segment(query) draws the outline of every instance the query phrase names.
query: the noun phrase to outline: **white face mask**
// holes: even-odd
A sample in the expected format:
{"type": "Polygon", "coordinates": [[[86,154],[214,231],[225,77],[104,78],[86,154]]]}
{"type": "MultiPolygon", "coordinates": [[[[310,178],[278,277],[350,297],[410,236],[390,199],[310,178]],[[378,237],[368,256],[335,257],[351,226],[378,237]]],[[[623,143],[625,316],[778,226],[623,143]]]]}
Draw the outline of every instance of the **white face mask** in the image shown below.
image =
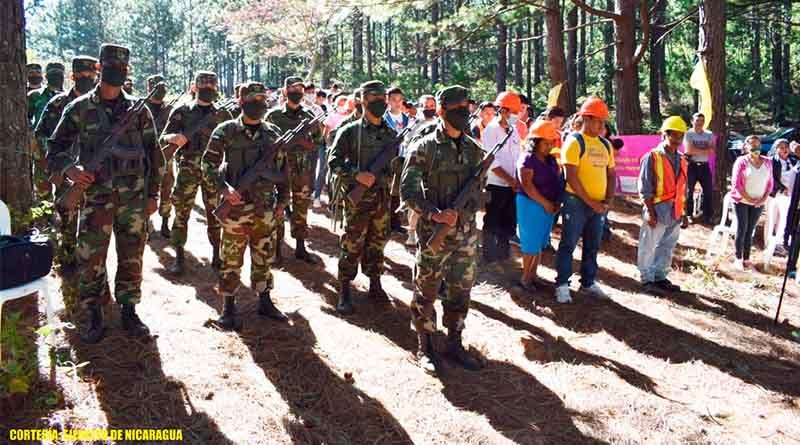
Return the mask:
{"type": "Polygon", "coordinates": [[[315,94],[306,94],[305,97],[306,101],[310,103],[314,103],[315,99],[315,94]]]}
{"type": "Polygon", "coordinates": [[[515,126],[518,120],[518,115],[514,114],[508,116],[508,124],[512,126],[515,126]]]}

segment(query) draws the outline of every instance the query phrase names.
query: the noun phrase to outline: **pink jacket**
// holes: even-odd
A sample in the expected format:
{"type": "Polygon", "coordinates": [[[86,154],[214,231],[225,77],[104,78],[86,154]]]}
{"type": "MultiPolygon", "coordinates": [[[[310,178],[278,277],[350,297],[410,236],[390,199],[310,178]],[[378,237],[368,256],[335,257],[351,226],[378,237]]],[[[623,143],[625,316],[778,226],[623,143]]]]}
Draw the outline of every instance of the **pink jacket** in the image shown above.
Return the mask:
{"type": "MultiPolygon", "coordinates": [[[[745,154],[736,159],[732,169],[732,182],[733,186],[731,192],[732,199],[737,203],[742,201],[741,191],[745,190],[746,173],[746,169],[750,161],[750,154],[745,154]]],[[[768,171],[768,180],[766,188],[766,194],[773,189],[772,164],[771,159],[762,155],[761,158],[768,171]]],[[[753,197],[757,199],[762,197],[753,197]]]]}

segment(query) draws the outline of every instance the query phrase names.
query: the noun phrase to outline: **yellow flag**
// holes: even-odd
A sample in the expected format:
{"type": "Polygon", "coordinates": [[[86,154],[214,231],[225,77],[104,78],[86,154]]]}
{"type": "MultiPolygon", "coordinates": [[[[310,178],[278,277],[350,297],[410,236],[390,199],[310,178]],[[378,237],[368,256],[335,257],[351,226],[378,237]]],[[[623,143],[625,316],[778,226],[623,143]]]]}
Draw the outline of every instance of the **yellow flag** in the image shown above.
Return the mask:
{"type": "Polygon", "coordinates": [[[564,83],[562,82],[552,87],[550,91],[549,91],[547,103],[548,108],[554,107],[558,105],[558,100],[560,96],[562,87],[564,83]]]}
{"type": "Polygon", "coordinates": [[[705,116],[705,128],[707,129],[712,121],[713,115],[712,100],[710,87],[705,66],[701,60],[698,60],[689,80],[690,86],[699,91],[699,111],[705,116]]]}

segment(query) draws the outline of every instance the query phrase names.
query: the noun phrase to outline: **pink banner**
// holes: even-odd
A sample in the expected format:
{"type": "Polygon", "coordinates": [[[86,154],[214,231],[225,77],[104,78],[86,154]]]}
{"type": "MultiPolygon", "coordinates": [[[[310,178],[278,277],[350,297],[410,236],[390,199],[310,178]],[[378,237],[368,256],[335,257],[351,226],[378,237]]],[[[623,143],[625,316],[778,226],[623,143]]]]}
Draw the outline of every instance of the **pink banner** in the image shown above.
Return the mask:
{"type": "MultiPolygon", "coordinates": [[[[617,193],[638,195],[638,184],[637,186],[641,160],[644,155],[652,149],[658,146],[661,141],[661,135],[625,135],[617,137],[625,142],[622,149],[615,154],[615,162],[616,166],[615,170],[617,178],[617,193]]],[[[711,154],[709,161],[710,166],[713,176],[714,172],[715,155],[711,154]]],[[[682,145],[679,149],[682,153],[684,149],[682,145]]]]}

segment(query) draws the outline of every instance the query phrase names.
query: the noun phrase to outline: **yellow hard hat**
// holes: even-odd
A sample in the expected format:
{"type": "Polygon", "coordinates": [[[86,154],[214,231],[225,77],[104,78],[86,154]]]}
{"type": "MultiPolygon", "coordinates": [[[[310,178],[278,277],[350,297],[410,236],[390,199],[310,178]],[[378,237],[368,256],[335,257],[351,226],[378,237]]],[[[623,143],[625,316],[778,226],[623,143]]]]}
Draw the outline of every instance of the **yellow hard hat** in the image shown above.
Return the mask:
{"type": "Polygon", "coordinates": [[[671,116],[664,120],[660,129],[660,132],[663,133],[668,130],[682,133],[686,133],[688,129],[687,125],[683,119],[679,116],[671,116]]]}

